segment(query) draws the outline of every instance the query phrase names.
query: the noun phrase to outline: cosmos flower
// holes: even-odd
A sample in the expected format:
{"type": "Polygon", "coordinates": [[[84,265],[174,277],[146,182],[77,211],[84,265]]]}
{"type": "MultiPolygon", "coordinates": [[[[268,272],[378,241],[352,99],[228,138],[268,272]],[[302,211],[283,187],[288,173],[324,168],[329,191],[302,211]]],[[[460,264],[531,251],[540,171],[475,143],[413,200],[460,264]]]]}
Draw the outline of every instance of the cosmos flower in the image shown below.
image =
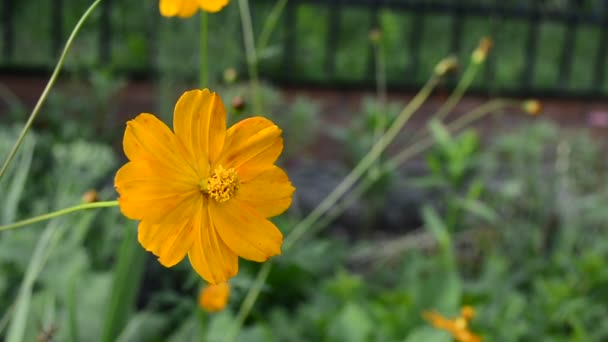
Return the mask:
{"type": "Polygon", "coordinates": [[[160,0],[159,7],[161,15],[168,17],[172,17],[177,16],[183,18],[188,18],[193,16],[199,9],[208,12],[214,13],[219,11],[229,3],[229,0],[160,0]]]}
{"type": "Polygon", "coordinates": [[[449,319],[443,316],[439,313],[435,311],[427,311],[423,312],[423,317],[435,327],[446,331],[450,333],[457,342],[481,342],[482,338],[469,330],[468,324],[475,314],[474,309],[470,306],[464,306],[461,310],[461,315],[454,319],[449,319]]]}
{"type": "Polygon", "coordinates": [[[285,172],[274,164],[283,149],[281,130],[271,121],[262,117],[252,117],[241,121],[226,130],[226,110],[219,96],[206,89],[185,92],[179,99],[174,110],[173,131],[152,114],[143,113],[127,123],[123,144],[124,150],[129,162],[119,169],[115,178],[115,186],[120,196],[118,200],[122,213],[129,218],[139,220],[138,239],[143,247],[157,256],[161,264],[167,267],[175,265],[188,255],[190,263],[199,275],[211,284],[223,283],[238,273],[238,256],[249,260],[261,262],[281,253],[283,234],[268,218],[281,214],[290,206],[294,189],[285,172]]]}

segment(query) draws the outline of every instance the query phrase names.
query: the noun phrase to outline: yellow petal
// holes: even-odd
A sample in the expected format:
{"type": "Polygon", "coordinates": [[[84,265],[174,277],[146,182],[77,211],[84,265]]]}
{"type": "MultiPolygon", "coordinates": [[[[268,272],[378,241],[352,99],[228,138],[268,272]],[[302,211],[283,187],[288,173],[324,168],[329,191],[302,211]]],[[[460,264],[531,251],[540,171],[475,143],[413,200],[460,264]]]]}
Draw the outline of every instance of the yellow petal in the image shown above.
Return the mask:
{"type": "Polygon", "coordinates": [[[192,266],[201,277],[211,284],[216,284],[228,281],[228,279],[236,275],[238,271],[238,257],[232,250],[228,248],[218,236],[215,227],[206,211],[201,211],[201,215],[197,215],[194,221],[195,227],[197,233],[192,246],[188,254],[192,266]]]}
{"type": "Polygon", "coordinates": [[[262,172],[273,166],[274,163],[283,150],[283,140],[280,136],[270,146],[241,165],[236,170],[241,181],[245,182],[254,178],[262,172]]]}
{"type": "Polygon", "coordinates": [[[199,173],[208,174],[209,163],[217,159],[223,147],[226,130],[226,111],[221,99],[216,93],[212,93],[205,89],[185,92],[180,98],[175,106],[173,123],[175,132],[177,137],[193,159],[198,161],[199,173]]]}
{"type": "Polygon", "coordinates": [[[138,240],[144,248],[159,257],[159,262],[165,266],[170,267],[182,260],[190,249],[195,240],[196,234],[193,217],[199,214],[196,210],[200,209],[203,198],[200,196],[184,202],[166,215],[162,220],[152,223],[145,221],[140,222],[138,229],[138,240]]]}
{"type": "Polygon", "coordinates": [[[159,7],[161,15],[168,17],[176,16],[179,11],[181,0],[160,0],[159,5],[159,7]]]}
{"type": "Polygon", "coordinates": [[[144,113],[137,116],[135,119],[128,121],[123,140],[123,146],[125,153],[130,161],[145,160],[171,170],[176,173],[180,173],[196,179],[197,177],[195,170],[184,154],[184,150],[171,130],[161,121],[151,114],[144,113]]]}
{"type": "Polygon", "coordinates": [[[270,120],[260,117],[253,117],[241,121],[230,128],[226,133],[226,139],[222,153],[216,164],[221,165],[225,168],[235,168],[238,172],[241,180],[246,180],[250,176],[254,176],[255,172],[250,171],[260,171],[271,166],[276,161],[282,150],[283,144],[281,136],[281,130],[270,120]]]}
{"type": "Polygon", "coordinates": [[[160,0],[159,7],[161,15],[168,17],[178,16],[184,18],[190,17],[194,15],[197,11],[199,7],[197,0],[160,0]]]}
{"type": "Polygon", "coordinates": [[[240,202],[235,198],[223,203],[218,203],[214,201],[210,201],[210,215],[214,223],[218,234],[226,245],[236,254],[246,259],[256,261],[264,261],[273,256],[281,253],[281,247],[283,240],[283,236],[279,229],[271,222],[244,202],[240,202]]]}
{"type": "Polygon", "coordinates": [[[290,182],[285,172],[277,166],[273,166],[260,173],[254,178],[245,182],[241,182],[236,198],[252,207],[264,217],[270,217],[278,215],[284,212],[290,205],[292,200],[292,196],[295,189],[290,182]]]}
{"type": "Polygon", "coordinates": [[[217,12],[219,11],[229,3],[229,0],[198,0],[199,6],[204,10],[208,12],[217,12]]]}
{"type": "Polygon", "coordinates": [[[133,219],[159,221],[185,201],[200,195],[195,183],[188,182],[188,178],[178,173],[168,171],[160,165],[153,165],[149,162],[144,160],[130,162],[121,167],[118,171],[115,178],[115,186],[119,195],[119,206],[124,215],[133,219]]]}

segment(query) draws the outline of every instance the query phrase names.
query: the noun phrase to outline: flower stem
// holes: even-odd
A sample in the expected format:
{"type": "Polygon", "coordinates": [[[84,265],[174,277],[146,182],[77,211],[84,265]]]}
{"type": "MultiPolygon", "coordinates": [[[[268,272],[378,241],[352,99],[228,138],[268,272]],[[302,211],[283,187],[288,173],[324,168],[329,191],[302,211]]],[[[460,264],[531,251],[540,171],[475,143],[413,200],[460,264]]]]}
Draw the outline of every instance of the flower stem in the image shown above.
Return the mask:
{"type": "Polygon", "coordinates": [[[267,46],[269,40],[284,9],[287,4],[288,0],[278,0],[275,4],[268,17],[265,21],[264,26],[260,35],[258,42],[258,52],[262,53],[267,46]]]}
{"type": "Polygon", "coordinates": [[[245,47],[251,91],[253,99],[253,108],[255,113],[258,114],[262,112],[262,107],[259,88],[259,81],[257,59],[253,29],[248,0],[239,0],[239,7],[243,36],[245,47]]]}
{"type": "Polygon", "coordinates": [[[47,84],[30,115],[16,142],[12,148],[0,171],[0,179],[2,178],[11,162],[14,158],[27,133],[46,99],[50,90],[53,86],[64,63],[67,53],[71,46],[73,41],[86,20],[102,0],[95,0],[89,7],[82,16],[74,28],[69,37],[50,78],[47,84]]]}
{"type": "Polygon", "coordinates": [[[13,229],[39,222],[51,219],[68,214],[79,211],[88,209],[109,207],[113,207],[118,206],[118,201],[107,201],[103,202],[98,202],[81,204],[49,213],[27,219],[10,224],[6,225],[0,226],[0,231],[4,231],[13,229]]]}
{"type": "Polygon", "coordinates": [[[207,61],[208,57],[208,15],[206,11],[200,11],[200,88],[203,89],[208,87],[208,65],[207,61]]]}
{"type": "Polygon", "coordinates": [[[294,228],[284,241],[283,248],[284,251],[292,247],[293,244],[303,236],[310,227],[313,224],[324,214],[358,181],[368,170],[397,135],[411,117],[420,107],[429,96],[441,77],[434,74],[427,82],[417,95],[413,98],[397,117],[392,124],[387,130],[378,140],[356,166],[316,208],[298,224],[294,228]]]}
{"type": "Polygon", "coordinates": [[[238,335],[239,331],[254,305],[269,274],[273,263],[269,261],[262,265],[251,288],[249,290],[241,305],[237,315],[235,325],[233,329],[230,329],[223,341],[234,341],[238,335]]]}

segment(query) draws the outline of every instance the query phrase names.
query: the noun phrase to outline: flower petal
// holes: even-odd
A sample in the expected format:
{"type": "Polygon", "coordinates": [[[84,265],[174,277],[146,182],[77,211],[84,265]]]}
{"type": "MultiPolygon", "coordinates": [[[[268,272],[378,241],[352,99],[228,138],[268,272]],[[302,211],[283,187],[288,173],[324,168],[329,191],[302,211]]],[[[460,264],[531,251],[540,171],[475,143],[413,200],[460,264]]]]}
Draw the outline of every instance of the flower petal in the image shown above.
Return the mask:
{"type": "Polygon", "coordinates": [[[191,248],[197,234],[196,227],[193,222],[193,216],[200,215],[199,211],[203,200],[202,196],[198,196],[182,203],[169,213],[161,220],[157,222],[152,222],[145,220],[140,222],[138,229],[138,240],[144,248],[159,257],[159,262],[165,266],[170,267],[182,260],[191,248]]]}
{"type": "Polygon", "coordinates": [[[132,219],[147,220],[154,222],[161,220],[169,213],[174,210],[183,202],[193,198],[200,197],[199,191],[195,183],[190,182],[186,176],[166,169],[162,164],[153,164],[144,160],[139,160],[127,163],[118,170],[115,179],[115,187],[120,196],[118,200],[120,208],[124,215],[132,219]]]}
{"type": "Polygon", "coordinates": [[[225,168],[236,168],[242,181],[246,180],[247,176],[252,177],[255,173],[267,168],[273,164],[281,153],[283,146],[283,142],[281,136],[281,130],[270,120],[260,117],[253,117],[241,121],[230,128],[226,133],[226,140],[222,154],[216,164],[221,165],[225,168]]]}
{"type": "Polygon", "coordinates": [[[285,172],[280,168],[276,166],[272,166],[259,174],[254,178],[249,181],[241,183],[237,194],[237,199],[252,207],[264,217],[272,217],[283,213],[290,205],[292,200],[292,196],[295,189],[290,182],[285,172]]]}
{"type": "Polygon", "coordinates": [[[191,17],[196,13],[199,8],[199,4],[194,0],[160,0],[159,7],[161,15],[168,17],[178,16],[184,18],[191,17]]]}
{"type": "Polygon", "coordinates": [[[219,11],[228,4],[229,0],[198,0],[199,6],[205,11],[214,13],[219,11]]]}
{"type": "Polygon", "coordinates": [[[205,207],[199,216],[198,214],[194,222],[197,233],[194,242],[188,254],[190,262],[199,275],[208,282],[212,284],[216,284],[228,281],[228,279],[236,275],[238,271],[238,258],[236,254],[224,244],[217,234],[215,227],[205,207]]]}
{"type": "Polygon", "coordinates": [[[223,147],[226,130],[226,111],[221,99],[216,93],[211,93],[208,89],[185,92],[178,101],[175,107],[173,124],[176,135],[193,159],[198,161],[199,171],[202,174],[208,174],[209,163],[217,159],[223,147]]]}
{"type": "Polygon", "coordinates": [[[169,128],[152,114],[142,113],[132,120],[128,121],[123,140],[123,146],[125,153],[130,161],[144,160],[158,164],[177,173],[181,173],[194,179],[198,179],[196,173],[184,154],[183,148],[169,128]]]}
{"type": "Polygon", "coordinates": [[[225,244],[236,254],[246,259],[256,261],[264,261],[273,256],[281,253],[281,247],[283,240],[283,236],[279,229],[271,222],[265,218],[244,202],[240,202],[235,198],[223,203],[218,203],[214,201],[210,201],[209,212],[215,225],[217,232],[225,244]]]}

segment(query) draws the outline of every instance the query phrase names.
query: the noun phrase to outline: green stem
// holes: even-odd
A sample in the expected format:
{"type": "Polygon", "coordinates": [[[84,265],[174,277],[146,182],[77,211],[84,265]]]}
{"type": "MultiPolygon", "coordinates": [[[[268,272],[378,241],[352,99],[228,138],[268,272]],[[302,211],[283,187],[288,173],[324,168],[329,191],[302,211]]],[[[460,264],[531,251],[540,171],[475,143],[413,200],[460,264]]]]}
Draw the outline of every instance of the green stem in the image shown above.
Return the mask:
{"type": "Polygon", "coordinates": [[[107,201],[103,202],[86,203],[74,206],[38,216],[27,219],[10,224],[6,225],[0,226],[0,231],[4,231],[13,229],[54,218],[75,212],[88,209],[110,207],[118,206],[118,201],[107,201]]]}
{"type": "MultiPolygon", "coordinates": [[[[519,104],[515,101],[496,99],[479,106],[474,110],[460,117],[447,125],[447,129],[454,133],[468,126],[474,122],[499,109],[512,105],[519,104]]],[[[387,167],[391,169],[403,164],[403,163],[432,145],[434,142],[434,138],[428,136],[424,139],[420,140],[404,149],[388,161],[387,167]]]]}
{"type": "Polygon", "coordinates": [[[47,84],[30,115],[16,142],[11,150],[0,171],[0,179],[2,178],[11,162],[14,158],[27,133],[46,99],[50,90],[53,86],[64,63],[65,59],[74,39],[86,20],[102,0],[96,0],[89,7],[82,16],[74,28],[68,39],[51,76],[47,84]]]}
{"type": "Polygon", "coordinates": [[[441,121],[446,118],[456,105],[462,98],[474,79],[479,69],[481,64],[474,62],[470,62],[463,76],[459,81],[455,89],[450,96],[446,101],[440,108],[436,114],[435,113],[434,119],[441,121]]]}
{"type": "Polygon", "coordinates": [[[204,11],[200,11],[200,74],[200,88],[203,89],[208,87],[208,30],[208,14],[204,11]]]}
{"type": "Polygon", "coordinates": [[[274,30],[283,11],[288,1],[289,0],[278,0],[275,4],[264,24],[260,37],[258,41],[258,52],[262,53],[265,48],[266,48],[271,35],[274,30]]]}
{"type": "Polygon", "coordinates": [[[224,339],[224,341],[233,341],[237,338],[239,331],[254,305],[269,274],[272,267],[272,261],[269,261],[263,264],[257,275],[253,285],[249,290],[238,312],[234,328],[230,330],[224,339]]]}
{"type": "Polygon", "coordinates": [[[239,6],[242,29],[246,53],[246,56],[250,81],[254,112],[258,114],[262,112],[262,108],[259,87],[259,80],[254,36],[248,0],[239,0],[239,6]]]}
{"type": "Polygon", "coordinates": [[[417,95],[413,98],[397,117],[393,123],[355,167],[338,185],[314,210],[295,226],[291,232],[286,238],[283,245],[283,250],[289,249],[297,240],[303,236],[312,224],[313,224],[335,204],[369,169],[387,147],[394,139],[403,127],[411,117],[420,107],[429,96],[440,79],[439,75],[433,75],[427,82],[417,95]]]}

